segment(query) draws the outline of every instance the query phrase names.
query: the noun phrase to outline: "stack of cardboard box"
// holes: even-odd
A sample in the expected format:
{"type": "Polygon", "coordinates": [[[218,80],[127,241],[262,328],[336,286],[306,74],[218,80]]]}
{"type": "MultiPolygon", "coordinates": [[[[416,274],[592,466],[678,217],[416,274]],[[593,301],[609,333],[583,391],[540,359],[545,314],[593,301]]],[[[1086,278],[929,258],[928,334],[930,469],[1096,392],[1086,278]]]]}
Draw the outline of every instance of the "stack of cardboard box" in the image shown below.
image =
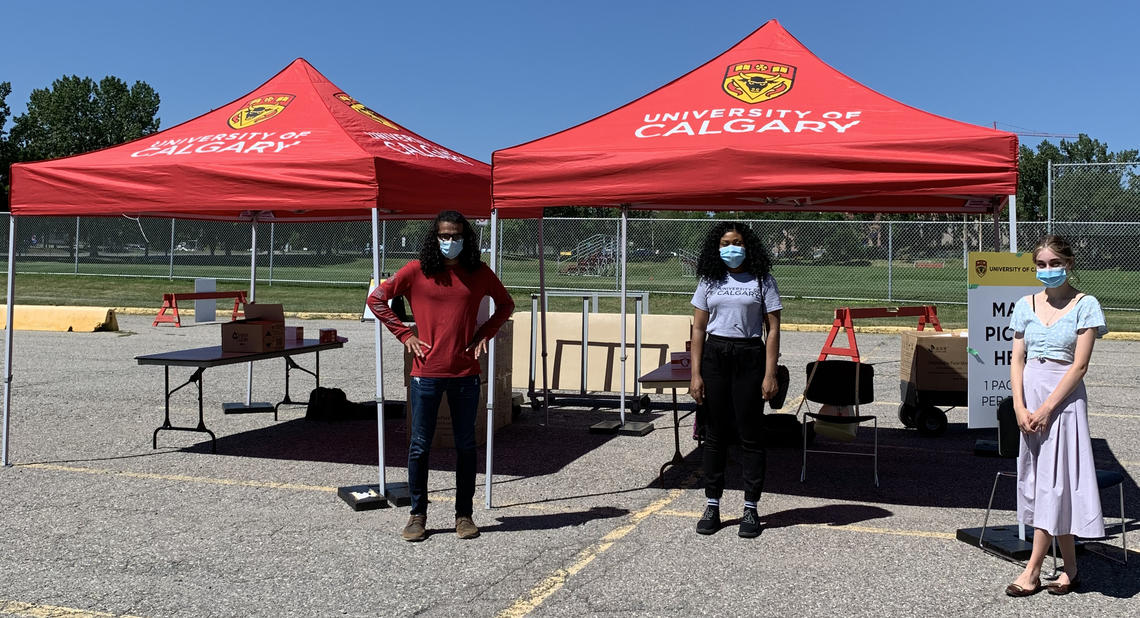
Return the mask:
{"type": "Polygon", "coordinates": [[[221,324],[222,352],[256,353],[283,350],[285,346],[285,332],[283,308],[281,304],[269,304],[247,303],[244,310],[245,318],[221,324]]]}
{"type": "Polygon", "coordinates": [[[920,331],[903,332],[900,357],[900,385],[903,402],[913,402],[918,391],[933,393],[965,393],[968,386],[967,347],[968,339],[954,334],[920,331]]]}

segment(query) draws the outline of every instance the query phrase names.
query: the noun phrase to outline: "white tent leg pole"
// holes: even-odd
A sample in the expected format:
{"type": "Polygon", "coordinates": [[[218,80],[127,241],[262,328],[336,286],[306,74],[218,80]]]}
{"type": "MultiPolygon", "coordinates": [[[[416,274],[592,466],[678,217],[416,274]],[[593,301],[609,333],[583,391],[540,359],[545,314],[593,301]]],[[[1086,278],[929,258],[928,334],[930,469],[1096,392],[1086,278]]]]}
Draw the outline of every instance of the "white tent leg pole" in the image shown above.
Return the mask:
{"type": "Polygon", "coordinates": [[[547,328],[546,313],[547,307],[545,291],[544,262],[544,216],[540,214],[538,232],[539,268],[539,279],[540,289],[539,293],[540,315],[541,325],[540,323],[542,371],[543,406],[545,413],[545,422],[549,427],[549,400],[550,394],[548,386],[547,345],[547,328]]]}
{"type": "MultiPolygon", "coordinates": [[[[255,215],[252,222],[251,229],[251,262],[249,294],[248,299],[250,303],[255,302],[256,268],[257,232],[257,216],[255,215]]],[[[252,400],[253,362],[247,363],[247,392],[245,406],[252,406],[252,400]]]]}
{"type": "MultiPolygon", "coordinates": [[[[386,240],[387,236],[386,227],[386,220],[381,222],[381,233],[380,237],[381,247],[381,255],[379,267],[379,272],[386,272],[386,240]]],[[[373,244],[374,248],[374,262],[375,264],[376,244],[375,239],[373,244]]]]}
{"type": "Polygon", "coordinates": [[[1016,199],[1016,195],[1009,195],[1008,200],[1009,252],[1013,253],[1017,253],[1018,242],[1017,241],[1017,222],[1016,199]]]}
{"type": "MultiPolygon", "coordinates": [[[[487,359],[488,377],[485,465],[485,509],[492,509],[493,485],[493,456],[494,434],[495,391],[497,379],[495,370],[496,348],[496,341],[493,337],[488,344],[487,359]]],[[[497,235],[498,220],[497,209],[491,208],[491,250],[490,269],[497,274],[497,235]]],[[[492,316],[496,308],[494,299],[490,300],[490,308],[492,316]]]]}
{"type": "Polygon", "coordinates": [[[9,213],[9,240],[7,274],[7,302],[6,306],[4,396],[2,453],[0,453],[0,462],[4,466],[10,465],[8,449],[9,443],[9,426],[11,397],[13,334],[14,285],[15,237],[15,217],[9,213]]]}
{"type": "MultiPolygon", "coordinates": [[[[386,488],[386,471],[384,407],[384,378],[382,336],[380,319],[374,319],[375,381],[375,398],[377,413],[378,461],[378,493],[385,494],[386,488]]],[[[372,253],[373,269],[372,278],[379,286],[380,278],[380,250],[377,243],[378,219],[378,209],[373,208],[371,212],[372,216],[372,253]]]]}
{"type": "Polygon", "coordinates": [[[620,241],[621,245],[619,250],[621,287],[620,310],[621,315],[620,322],[620,370],[621,374],[620,381],[621,392],[620,397],[620,420],[623,427],[625,423],[626,403],[626,364],[627,360],[626,331],[626,324],[627,314],[626,310],[627,274],[626,266],[628,205],[621,206],[620,241]]]}

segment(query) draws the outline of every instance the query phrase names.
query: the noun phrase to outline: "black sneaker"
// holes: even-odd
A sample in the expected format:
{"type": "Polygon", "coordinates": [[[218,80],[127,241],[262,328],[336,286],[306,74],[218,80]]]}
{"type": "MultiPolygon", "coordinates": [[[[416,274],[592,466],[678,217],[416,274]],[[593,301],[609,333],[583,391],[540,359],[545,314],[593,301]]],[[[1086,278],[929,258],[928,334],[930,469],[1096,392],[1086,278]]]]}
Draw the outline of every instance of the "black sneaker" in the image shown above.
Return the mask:
{"type": "Polygon", "coordinates": [[[761,526],[756,508],[745,507],[743,513],[739,526],[738,535],[743,538],[753,538],[758,537],[761,533],[761,526]]]}
{"type": "Polygon", "coordinates": [[[707,505],[705,510],[696,527],[696,533],[704,535],[709,535],[713,534],[721,528],[721,523],[718,506],[707,505]]]}

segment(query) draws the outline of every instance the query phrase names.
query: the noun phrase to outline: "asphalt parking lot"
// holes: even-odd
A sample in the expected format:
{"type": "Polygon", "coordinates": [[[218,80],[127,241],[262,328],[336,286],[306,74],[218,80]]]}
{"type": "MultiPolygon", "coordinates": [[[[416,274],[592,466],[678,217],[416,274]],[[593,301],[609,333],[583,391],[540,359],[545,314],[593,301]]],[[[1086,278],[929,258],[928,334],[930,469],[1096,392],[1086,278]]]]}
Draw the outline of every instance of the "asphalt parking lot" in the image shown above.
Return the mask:
{"type": "MultiPolygon", "coordinates": [[[[1127,567],[1084,553],[1079,564],[1085,586],[1078,594],[1012,599],[1002,593],[1019,568],[954,539],[955,529],[980,525],[995,472],[1014,469],[1014,462],[972,454],[975,439],[992,437],[994,430],[966,430],[964,410],[951,411],[949,432],[938,438],[922,438],[897,421],[899,335],[859,335],[865,360],[876,364],[876,402],[863,410],[879,416],[880,487],[873,486],[870,458],[811,454],[806,484],[800,482],[801,453],[791,448],[769,450],[766,491],[759,508],[766,527],[759,539],[740,539],[732,526],[706,538],[692,532],[703,505],[690,418],[682,421],[681,444],[687,463],[666,473],[664,490],[657,482],[658,469],[673,453],[672,417],[665,394],[646,416],[657,429],[645,437],[591,435],[588,425],[617,416],[613,410],[554,409],[549,417],[528,411],[496,435],[494,509],[482,510],[483,475],[476,496],[481,538],[460,542],[453,532],[453,458],[446,448],[433,451],[428,541],[410,545],[398,537],[407,509],[355,512],[337,497],[336,488],[376,479],[376,421],[307,422],[303,407],[283,408],[279,422],[266,414],[222,415],[221,403],[245,399],[246,366],[212,368],[203,375],[207,425],[219,435],[216,455],[200,433],[164,432],[152,450],[152,432],[162,421],[162,369],[137,366],[134,356],[215,344],[218,325],[151,328],[149,316],[120,316],[120,333],[15,332],[10,467],[0,469],[0,614],[181,616],[308,615],[820,615],[1140,615],[1140,555],[1132,551],[1127,567]]],[[[1140,412],[1135,408],[1140,342],[1100,341],[1087,379],[1097,467],[1123,469],[1129,528],[1135,535],[1140,508],[1140,412]]],[[[332,326],[350,340],[344,349],[321,354],[322,385],[340,387],[356,402],[373,396],[372,326],[355,321],[305,321],[305,329],[332,326]]],[[[793,394],[803,389],[803,365],[817,355],[825,333],[786,332],[781,360],[791,368],[793,394]]],[[[256,363],[254,399],[278,400],[284,385],[281,360],[256,363]]],[[[403,419],[388,421],[388,480],[406,479],[403,419]]],[[[738,467],[731,465],[723,512],[731,521],[743,501],[738,467]]],[[[193,423],[197,405],[192,387],[174,395],[176,423],[193,423]]],[[[1013,522],[1013,484],[1005,480],[993,516],[1000,523],[1013,522]]],[[[313,381],[295,372],[291,382],[293,399],[306,398],[313,381]]],[[[394,369],[385,375],[388,392],[401,393],[402,375],[394,369]]],[[[848,450],[871,447],[871,430],[864,427],[848,450]]],[[[385,335],[387,358],[399,359],[399,343],[385,335]]],[[[1106,493],[1106,523],[1112,524],[1119,510],[1106,493]]],[[[172,370],[172,379],[186,380],[190,370],[172,370]]]]}

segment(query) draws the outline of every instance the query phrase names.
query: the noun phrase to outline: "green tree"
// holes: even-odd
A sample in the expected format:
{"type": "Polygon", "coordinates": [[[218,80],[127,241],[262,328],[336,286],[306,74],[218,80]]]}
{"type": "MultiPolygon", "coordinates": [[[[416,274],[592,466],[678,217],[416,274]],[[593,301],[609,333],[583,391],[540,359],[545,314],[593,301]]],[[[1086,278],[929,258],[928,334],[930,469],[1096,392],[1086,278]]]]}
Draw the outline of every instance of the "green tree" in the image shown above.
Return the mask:
{"type": "Polygon", "coordinates": [[[138,82],[129,87],[117,77],[107,76],[97,83],[89,77],[67,76],[55,80],[50,88],[32,90],[26,112],[15,118],[11,139],[21,160],[39,160],[73,155],[115,145],[156,132],[161,121],[156,116],[160,101],[159,95],[146,82],[138,82]]]}
{"type": "MultiPolygon", "coordinates": [[[[8,151],[13,161],[32,161],[68,156],[108,147],[145,136],[158,130],[161,121],[156,116],[161,99],[152,87],[141,81],[129,86],[118,77],[108,76],[97,82],[88,77],[73,76],[59,77],[49,88],[32,90],[26,112],[16,117],[7,142],[8,151]]],[[[98,255],[99,246],[115,239],[101,234],[111,228],[98,225],[87,225],[87,241],[92,255],[98,255]]]]}
{"type": "MultiPolygon", "coordinates": [[[[1136,161],[1140,152],[1134,149],[1111,153],[1106,144],[1081,133],[1075,141],[1060,140],[1059,146],[1045,139],[1034,149],[1022,145],[1019,150],[1018,219],[1026,221],[1046,220],[1048,213],[1048,164],[1093,163],[1116,163],[1136,161]]],[[[1080,201],[1088,206],[1068,215],[1104,221],[1106,216],[1117,216],[1130,209],[1136,197],[1122,194],[1123,186],[1129,179],[1123,177],[1126,171],[1123,165],[1100,168],[1071,168],[1054,171],[1054,191],[1061,190],[1072,196],[1082,194],[1086,197],[1080,201]],[[1065,182],[1061,183],[1062,174],[1066,175],[1065,182]]],[[[1065,196],[1054,195],[1055,205],[1065,196]]]]}
{"type": "Polygon", "coordinates": [[[5,128],[11,111],[6,101],[7,96],[11,94],[11,82],[0,82],[0,189],[3,193],[4,198],[3,205],[6,211],[8,203],[7,199],[10,182],[9,178],[10,166],[13,161],[12,151],[5,128]]]}

